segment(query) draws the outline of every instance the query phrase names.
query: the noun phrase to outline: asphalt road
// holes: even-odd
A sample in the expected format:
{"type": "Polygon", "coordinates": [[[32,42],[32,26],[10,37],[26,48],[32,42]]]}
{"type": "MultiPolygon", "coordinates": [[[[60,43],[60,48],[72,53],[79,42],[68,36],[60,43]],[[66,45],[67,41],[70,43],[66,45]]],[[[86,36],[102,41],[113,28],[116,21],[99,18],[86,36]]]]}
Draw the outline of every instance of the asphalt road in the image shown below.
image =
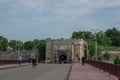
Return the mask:
{"type": "Polygon", "coordinates": [[[0,70],[0,80],[68,80],[68,76],[70,71],[71,65],[72,64],[38,64],[37,66],[33,68],[32,65],[28,66],[20,67],[12,68],[8,69],[0,70]]]}

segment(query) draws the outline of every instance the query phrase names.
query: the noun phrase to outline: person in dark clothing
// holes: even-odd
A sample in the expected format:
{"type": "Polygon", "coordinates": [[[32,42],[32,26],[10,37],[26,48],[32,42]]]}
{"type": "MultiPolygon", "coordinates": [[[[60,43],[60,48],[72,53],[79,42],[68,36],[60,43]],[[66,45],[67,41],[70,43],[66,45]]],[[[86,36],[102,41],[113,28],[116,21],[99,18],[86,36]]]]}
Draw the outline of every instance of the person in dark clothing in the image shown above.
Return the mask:
{"type": "Polygon", "coordinates": [[[82,65],[85,66],[85,57],[82,57],[82,65]]]}
{"type": "Polygon", "coordinates": [[[80,62],[80,58],[78,56],[78,62],[80,62]]]}
{"type": "Polygon", "coordinates": [[[37,65],[37,61],[35,57],[33,57],[32,60],[33,67],[35,67],[37,65]]]}

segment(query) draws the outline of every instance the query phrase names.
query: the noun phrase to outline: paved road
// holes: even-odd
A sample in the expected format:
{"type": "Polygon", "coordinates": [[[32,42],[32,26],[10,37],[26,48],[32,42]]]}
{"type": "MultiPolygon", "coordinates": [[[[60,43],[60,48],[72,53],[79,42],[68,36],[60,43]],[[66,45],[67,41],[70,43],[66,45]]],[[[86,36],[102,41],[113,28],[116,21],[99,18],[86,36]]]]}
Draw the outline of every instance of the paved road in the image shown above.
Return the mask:
{"type": "Polygon", "coordinates": [[[8,64],[0,65],[0,70],[11,68],[13,68],[18,67],[31,65],[31,63],[23,63],[19,66],[18,64],[8,64]]]}
{"type": "Polygon", "coordinates": [[[12,68],[8,69],[0,70],[0,80],[68,80],[68,75],[70,70],[71,64],[41,64],[37,65],[34,69],[32,66],[33,65],[21,67],[12,68]]]}

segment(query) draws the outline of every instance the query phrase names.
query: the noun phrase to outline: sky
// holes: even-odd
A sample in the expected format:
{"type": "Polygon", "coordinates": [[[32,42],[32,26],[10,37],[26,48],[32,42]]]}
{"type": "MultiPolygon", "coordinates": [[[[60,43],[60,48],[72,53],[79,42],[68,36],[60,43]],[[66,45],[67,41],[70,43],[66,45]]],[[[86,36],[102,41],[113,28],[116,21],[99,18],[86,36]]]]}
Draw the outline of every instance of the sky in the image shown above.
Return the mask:
{"type": "Polygon", "coordinates": [[[0,0],[0,35],[5,37],[9,40],[14,40],[12,39],[18,40],[25,41],[37,39],[43,39],[50,38],[55,39],[63,37],[64,38],[69,38],[71,37],[73,32],[76,31],[92,31],[90,32],[99,31],[105,31],[114,27],[120,30],[120,0],[0,0]]]}

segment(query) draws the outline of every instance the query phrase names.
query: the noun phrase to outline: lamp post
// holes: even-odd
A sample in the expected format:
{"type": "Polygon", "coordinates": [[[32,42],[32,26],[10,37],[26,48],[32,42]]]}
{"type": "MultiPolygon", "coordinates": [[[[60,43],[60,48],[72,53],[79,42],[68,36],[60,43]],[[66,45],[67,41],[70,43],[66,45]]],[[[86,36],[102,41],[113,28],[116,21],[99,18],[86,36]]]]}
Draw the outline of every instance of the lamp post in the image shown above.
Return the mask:
{"type": "Polygon", "coordinates": [[[89,58],[89,54],[88,49],[89,51],[88,47],[89,43],[88,41],[86,44],[87,45],[86,50],[86,57],[87,61],[89,58]]]}
{"type": "Polygon", "coordinates": [[[102,46],[101,57],[101,61],[103,61],[103,38],[102,40],[102,46]]]}
{"type": "Polygon", "coordinates": [[[96,31],[95,34],[95,59],[97,62],[97,42],[96,31]]]}
{"type": "Polygon", "coordinates": [[[17,45],[17,49],[18,57],[20,55],[19,50],[19,43],[15,44],[17,45]]]}
{"type": "Polygon", "coordinates": [[[96,34],[98,30],[92,30],[94,31],[93,35],[94,34],[95,46],[95,59],[97,62],[97,35],[96,34]]]}

